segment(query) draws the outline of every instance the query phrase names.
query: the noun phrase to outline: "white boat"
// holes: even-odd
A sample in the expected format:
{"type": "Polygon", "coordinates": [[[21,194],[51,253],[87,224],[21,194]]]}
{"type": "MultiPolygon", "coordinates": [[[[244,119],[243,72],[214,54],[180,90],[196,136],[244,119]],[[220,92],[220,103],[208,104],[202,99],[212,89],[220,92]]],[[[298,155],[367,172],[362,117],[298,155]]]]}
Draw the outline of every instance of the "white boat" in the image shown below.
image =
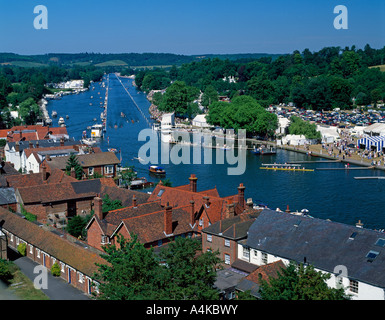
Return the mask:
{"type": "Polygon", "coordinates": [[[96,144],[96,140],[92,140],[91,138],[84,138],[82,139],[82,143],[83,143],[87,145],[91,146],[95,144],[96,144]]]}
{"type": "Polygon", "coordinates": [[[52,115],[53,118],[57,117],[57,112],[54,110],[53,110],[51,115],[52,115]]]}
{"type": "Polygon", "coordinates": [[[103,125],[101,124],[96,124],[92,126],[91,127],[91,138],[101,138],[103,135],[103,125]]]}
{"type": "Polygon", "coordinates": [[[58,124],[61,125],[65,123],[64,118],[62,117],[60,117],[58,121],[58,124]]]}

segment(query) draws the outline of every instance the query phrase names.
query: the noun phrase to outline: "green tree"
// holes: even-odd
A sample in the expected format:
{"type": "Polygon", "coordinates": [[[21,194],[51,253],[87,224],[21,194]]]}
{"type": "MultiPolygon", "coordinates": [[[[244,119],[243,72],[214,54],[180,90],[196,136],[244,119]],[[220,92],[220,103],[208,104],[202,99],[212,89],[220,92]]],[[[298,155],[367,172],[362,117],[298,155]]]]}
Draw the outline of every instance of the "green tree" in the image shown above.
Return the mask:
{"type": "Polygon", "coordinates": [[[65,171],[67,175],[71,175],[71,171],[74,170],[76,179],[81,180],[83,176],[83,169],[78,160],[75,154],[71,154],[68,159],[66,165],[65,171]]]}
{"type": "Polygon", "coordinates": [[[162,283],[158,280],[163,271],[153,253],[153,249],[147,249],[137,240],[137,236],[133,235],[132,239],[128,241],[121,237],[118,238],[119,249],[114,245],[108,245],[103,247],[105,253],[100,256],[106,260],[106,264],[96,264],[99,268],[94,279],[100,282],[98,299],[109,300],[134,300],[157,299],[160,293],[159,289],[162,288],[162,283]]]}
{"type": "Polygon", "coordinates": [[[121,200],[118,199],[114,200],[111,199],[108,194],[105,194],[102,200],[102,209],[103,213],[118,209],[123,208],[121,200]]]}
{"type": "Polygon", "coordinates": [[[305,266],[301,264],[298,265],[292,261],[287,268],[283,268],[278,272],[278,276],[275,278],[269,277],[269,281],[261,279],[260,293],[263,300],[347,300],[350,298],[344,294],[344,288],[337,289],[333,288],[329,288],[326,282],[331,276],[328,274],[316,271],[312,265],[305,266]]]}
{"type": "Polygon", "coordinates": [[[308,139],[316,139],[320,140],[322,138],[321,134],[318,130],[317,132],[317,128],[316,124],[312,124],[306,121],[305,121],[298,117],[292,116],[290,119],[290,124],[288,129],[290,134],[297,135],[304,135],[308,139]]]}
{"type": "Polygon", "coordinates": [[[59,277],[61,273],[61,270],[59,264],[56,262],[52,265],[51,270],[51,274],[55,277],[59,277]]]}
{"type": "Polygon", "coordinates": [[[167,298],[175,300],[211,300],[218,299],[219,295],[217,290],[213,288],[214,283],[216,279],[216,269],[221,261],[218,257],[218,253],[208,251],[204,253],[198,253],[201,249],[201,244],[195,239],[178,237],[175,241],[170,243],[167,249],[163,249],[160,255],[161,260],[165,263],[164,265],[167,271],[165,281],[167,284],[166,294],[167,298]]]}
{"type": "Polygon", "coordinates": [[[216,89],[211,85],[210,85],[208,86],[207,86],[202,96],[202,99],[201,104],[205,107],[207,107],[218,100],[218,93],[216,89]]]}
{"type": "Polygon", "coordinates": [[[11,270],[11,262],[8,261],[3,259],[0,259],[0,280],[4,281],[8,283],[10,282],[10,281],[13,277],[11,270]]]}
{"type": "Polygon", "coordinates": [[[87,223],[86,219],[80,216],[77,215],[70,218],[69,219],[66,227],[66,231],[73,236],[77,238],[83,235],[83,230],[87,223]]]}

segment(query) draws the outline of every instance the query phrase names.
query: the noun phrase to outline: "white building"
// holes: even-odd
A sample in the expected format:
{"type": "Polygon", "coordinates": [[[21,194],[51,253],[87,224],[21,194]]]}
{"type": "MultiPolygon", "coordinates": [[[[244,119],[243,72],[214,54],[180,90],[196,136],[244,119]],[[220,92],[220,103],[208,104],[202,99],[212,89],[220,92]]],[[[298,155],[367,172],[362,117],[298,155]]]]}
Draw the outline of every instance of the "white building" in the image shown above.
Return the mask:
{"type": "Polygon", "coordinates": [[[283,137],[282,138],[282,145],[288,145],[297,146],[301,145],[310,144],[311,141],[307,139],[306,138],[304,135],[292,135],[290,134],[283,137]]]}
{"type": "Polygon", "coordinates": [[[325,143],[333,143],[340,137],[338,132],[338,128],[333,126],[323,126],[317,125],[317,129],[316,130],[320,132],[322,137],[322,142],[325,143]]]}
{"type": "Polygon", "coordinates": [[[276,131],[276,135],[285,135],[287,132],[288,128],[290,124],[290,120],[287,118],[280,116],[278,116],[278,127],[276,131]]]}
{"type": "Polygon", "coordinates": [[[281,260],[287,266],[291,261],[313,265],[317,271],[329,274],[331,278],[326,282],[330,288],[344,288],[346,293],[354,300],[385,300],[385,233],[362,228],[362,225],[352,226],[336,222],[269,210],[264,210],[251,226],[248,232],[248,238],[238,242],[238,258],[249,263],[260,266],[281,260]]]}
{"type": "Polygon", "coordinates": [[[208,124],[206,120],[206,115],[204,114],[198,114],[192,121],[192,126],[202,128],[209,128],[212,126],[208,124]]]}

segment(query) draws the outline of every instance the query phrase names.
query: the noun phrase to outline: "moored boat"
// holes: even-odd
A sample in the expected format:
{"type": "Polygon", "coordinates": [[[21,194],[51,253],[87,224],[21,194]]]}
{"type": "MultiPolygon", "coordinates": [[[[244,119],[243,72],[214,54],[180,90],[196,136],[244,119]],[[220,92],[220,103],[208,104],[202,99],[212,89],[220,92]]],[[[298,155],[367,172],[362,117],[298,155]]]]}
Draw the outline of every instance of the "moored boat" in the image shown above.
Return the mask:
{"type": "Polygon", "coordinates": [[[95,144],[96,144],[97,141],[90,138],[84,138],[80,141],[85,144],[91,146],[95,144]]]}
{"type": "Polygon", "coordinates": [[[257,155],[272,155],[276,154],[276,149],[272,147],[270,148],[262,147],[258,147],[260,148],[254,148],[251,152],[257,155]]]}

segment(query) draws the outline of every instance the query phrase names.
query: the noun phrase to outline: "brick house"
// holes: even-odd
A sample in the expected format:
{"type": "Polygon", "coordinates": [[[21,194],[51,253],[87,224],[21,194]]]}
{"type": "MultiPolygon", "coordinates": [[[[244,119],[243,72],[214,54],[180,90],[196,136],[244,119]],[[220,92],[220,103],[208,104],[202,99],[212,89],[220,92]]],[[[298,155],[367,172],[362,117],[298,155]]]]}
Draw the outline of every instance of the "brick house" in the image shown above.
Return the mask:
{"type": "Polygon", "coordinates": [[[9,129],[5,130],[1,130],[0,134],[0,138],[5,138],[8,142],[25,141],[35,140],[52,139],[56,140],[62,138],[68,139],[69,138],[66,127],[55,127],[36,125],[22,125],[20,126],[15,126],[9,129]]]}
{"type": "Polygon", "coordinates": [[[245,213],[231,218],[221,220],[213,224],[202,230],[202,251],[204,252],[209,250],[214,251],[219,251],[220,257],[224,262],[225,265],[230,266],[236,261],[238,256],[237,252],[238,246],[238,241],[247,238],[248,229],[258,216],[261,210],[253,210],[251,209],[249,213],[245,213]]]}
{"type": "Polygon", "coordinates": [[[60,277],[73,286],[87,294],[97,291],[97,284],[93,280],[93,276],[97,269],[95,263],[106,264],[105,260],[101,258],[98,252],[76,244],[51,232],[36,224],[28,221],[4,209],[0,208],[0,216],[1,232],[6,235],[8,246],[17,251],[17,246],[21,243],[26,243],[26,256],[33,261],[45,267],[49,270],[56,261],[59,264],[61,272],[60,277]]]}
{"type": "Polygon", "coordinates": [[[139,203],[138,196],[143,193],[138,192],[131,195],[131,204],[126,201],[127,207],[105,213],[96,210],[100,205],[101,199],[95,199],[95,215],[86,227],[88,242],[91,246],[101,249],[104,244],[111,243],[116,244],[118,233],[129,239],[132,233],[137,235],[142,243],[147,247],[160,247],[179,236],[196,237],[200,236],[202,229],[225,218],[232,217],[245,211],[246,207],[244,199],[244,186],[240,185],[238,189],[239,193],[235,196],[220,198],[216,188],[197,193],[197,179],[195,175],[190,175],[190,184],[178,187],[166,187],[160,182],[148,198],[141,198],[139,203]]]}
{"type": "MultiPolygon", "coordinates": [[[[95,152],[97,153],[81,154],[76,156],[80,165],[83,167],[84,177],[88,178],[94,176],[95,174],[106,177],[111,178],[115,178],[117,175],[117,167],[121,162],[113,152],[95,152]]],[[[54,169],[59,169],[65,171],[67,163],[69,156],[62,156],[64,157],[46,158],[43,162],[47,168],[47,173],[54,169]]]]}

